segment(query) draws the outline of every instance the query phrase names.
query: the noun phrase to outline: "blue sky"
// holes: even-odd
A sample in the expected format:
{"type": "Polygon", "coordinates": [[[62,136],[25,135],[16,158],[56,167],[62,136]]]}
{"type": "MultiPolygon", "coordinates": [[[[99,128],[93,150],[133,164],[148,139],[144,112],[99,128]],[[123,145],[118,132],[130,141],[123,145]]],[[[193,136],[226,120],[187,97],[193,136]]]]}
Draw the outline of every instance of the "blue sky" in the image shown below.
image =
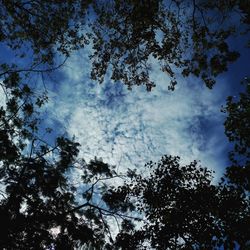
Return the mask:
{"type": "MultiPolygon", "coordinates": [[[[165,154],[179,155],[184,163],[188,163],[194,159],[199,160],[203,166],[216,170],[218,177],[229,163],[227,157],[229,145],[224,134],[223,122],[226,115],[220,112],[221,106],[225,104],[227,95],[237,95],[240,88],[240,79],[247,75],[249,68],[247,54],[243,53],[241,58],[234,65],[230,66],[229,71],[219,77],[213,90],[209,90],[199,79],[178,77],[178,85],[174,92],[167,90],[169,80],[166,74],[161,72],[156,63],[152,61],[153,70],[151,76],[157,85],[152,92],[147,92],[144,87],[134,87],[132,91],[127,90],[126,85],[110,82],[108,75],[102,85],[90,80],[90,64],[88,58],[89,51],[85,49],[72,55],[61,70],[47,86],[49,90],[49,102],[47,108],[46,122],[49,126],[56,127],[56,132],[61,133],[67,132],[69,136],[75,136],[77,141],[81,143],[81,156],[88,161],[96,156],[101,158],[109,164],[116,165],[118,170],[123,172],[128,168],[138,168],[143,171],[144,164],[150,160],[157,161],[165,154]]],[[[239,46],[236,42],[233,46],[239,46]]]]}
{"type": "MultiPolygon", "coordinates": [[[[68,133],[70,137],[75,136],[77,141],[81,143],[81,156],[88,161],[96,157],[100,157],[109,164],[116,165],[118,170],[122,172],[129,168],[137,168],[143,171],[144,164],[150,160],[157,161],[165,154],[179,155],[184,163],[199,159],[202,165],[215,170],[219,177],[224,168],[229,165],[227,154],[229,150],[229,145],[224,134],[223,122],[226,116],[220,110],[228,95],[237,95],[240,88],[240,81],[249,71],[248,57],[249,52],[243,49],[243,44],[241,40],[236,40],[230,45],[241,52],[241,57],[237,62],[230,66],[229,71],[219,77],[213,89],[209,91],[199,79],[178,77],[178,85],[174,92],[168,90],[168,84],[169,80],[166,74],[160,71],[156,62],[152,61],[152,70],[151,78],[155,81],[156,85],[152,92],[147,92],[144,87],[134,87],[132,91],[127,90],[126,86],[121,83],[114,83],[110,81],[108,75],[102,85],[89,79],[91,65],[88,58],[89,53],[88,49],[81,50],[71,56],[60,70],[50,75],[46,82],[46,86],[49,92],[49,102],[44,109],[43,117],[45,118],[44,125],[52,127],[57,135],[68,133]]],[[[4,60],[16,62],[11,52],[2,45],[1,49],[4,60]]],[[[35,76],[31,83],[41,87],[41,77],[35,76]]]]}

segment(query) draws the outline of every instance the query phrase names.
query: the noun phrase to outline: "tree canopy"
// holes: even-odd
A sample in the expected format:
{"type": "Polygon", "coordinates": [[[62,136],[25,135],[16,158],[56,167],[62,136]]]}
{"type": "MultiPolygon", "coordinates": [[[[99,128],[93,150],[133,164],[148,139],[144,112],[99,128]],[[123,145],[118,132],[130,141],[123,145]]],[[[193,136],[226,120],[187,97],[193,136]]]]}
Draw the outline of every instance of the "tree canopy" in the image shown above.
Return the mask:
{"type": "Polygon", "coordinates": [[[250,133],[249,128],[250,120],[250,85],[249,78],[244,79],[245,92],[241,93],[238,98],[228,97],[226,105],[223,109],[227,116],[224,124],[226,135],[233,146],[229,155],[232,165],[228,167],[220,183],[213,182],[213,172],[201,166],[195,161],[187,165],[181,164],[178,156],[163,156],[159,162],[150,162],[145,165],[145,171],[142,175],[135,170],[129,170],[125,176],[116,172],[114,167],[97,158],[88,163],[78,156],[80,146],[74,139],[63,136],[57,137],[52,145],[40,135],[44,133],[50,134],[51,128],[42,128],[41,108],[48,100],[46,93],[39,92],[33,85],[29,77],[33,72],[50,72],[58,68],[56,57],[58,53],[67,59],[72,52],[88,45],[92,46],[93,54],[89,57],[92,64],[91,79],[102,82],[106,74],[110,69],[112,80],[124,82],[130,89],[135,85],[145,85],[149,92],[156,84],[150,77],[150,62],[158,62],[162,70],[171,78],[169,88],[173,90],[179,74],[185,77],[193,75],[203,80],[208,88],[212,88],[218,75],[226,71],[229,64],[239,57],[239,51],[233,51],[230,47],[230,40],[236,35],[249,35],[250,13],[250,2],[246,0],[219,1],[177,0],[170,1],[158,0],[145,1],[141,0],[78,1],[74,0],[60,1],[49,0],[13,1],[1,0],[0,5],[0,42],[3,47],[11,50],[17,60],[13,63],[2,57],[0,64],[0,84],[4,97],[0,112],[0,219],[2,223],[0,229],[0,248],[5,249],[76,249],[80,247],[99,249],[218,249],[233,249],[238,246],[242,249],[248,249],[250,244],[250,212],[249,195],[250,168],[249,153],[250,133]],[[119,185],[113,185],[113,179],[120,179],[119,185]]]}
{"type": "Polygon", "coordinates": [[[228,42],[228,38],[242,31],[247,33],[249,29],[248,25],[243,24],[249,24],[249,1],[208,1],[163,1],[156,0],[148,1],[129,1],[110,1],[103,3],[99,1],[94,5],[97,13],[97,19],[93,26],[94,34],[94,38],[93,42],[94,46],[92,78],[101,81],[110,64],[112,68],[112,79],[124,82],[130,88],[134,85],[146,85],[148,91],[156,84],[149,78],[150,68],[150,61],[154,58],[156,62],[160,63],[161,69],[171,78],[169,89],[173,89],[176,83],[176,74],[180,73],[185,77],[192,75],[196,76],[202,79],[209,89],[214,85],[216,76],[226,71],[229,63],[235,61],[238,57],[240,53],[231,50],[228,42]],[[233,15],[235,22],[230,22],[233,15]]]}
{"type": "Polygon", "coordinates": [[[92,66],[91,78],[102,82],[109,68],[112,72],[111,79],[123,82],[130,89],[135,85],[145,85],[148,91],[156,85],[149,76],[151,69],[150,62],[155,61],[170,78],[169,88],[173,90],[176,83],[176,74],[181,74],[185,77],[193,75],[202,79],[208,88],[212,88],[218,75],[228,70],[228,64],[239,58],[239,52],[231,50],[229,40],[236,35],[249,34],[250,12],[249,1],[245,0],[221,1],[206,1],[188,0],[182,1],[176,0],[172,1],[164,0],[137,1],[129,0],[122,1],[118,0],[100,1],[96,0],[82,1],[69,0],[65,1],[6,1],[2,0],[0,8],[2,27],[0,33],[0,41],[17,52],[18,56],[23,57],[33,55],[32,69],[53,63],[56,51],[67,57],[71,52],[91,43],[93,51],[91,56],[92,66]]]}
{"type": "Polygon", "coordinates": [[[0,145],[1,151],[0,180],[1,184],[0,217],[2,223],[0,229],[1,234],[0,245],[2,249],[72,249],[80,245],[90,244],[98,249],[105,244],[106,237],[110,235],[107,217],[116,217],[123,218],[121,213],[107,210],[104,205],[99,206],[102,195],[106,188],[105,182],[110,179],[119,177],[112,167],[96,159],[87,164],[83,159],[77,158],[79,144],[65,137],[58,137],[52,146],[39,135],[39,119],[37,110],[47,98],[36,97],[35,93],[26,85],[22,85],[17,73],[12,73],[3,83],[6,96],[6,105],[0,108],[0,145]],[[70,177],[75,171],[79,177],[72,182],[70,177]],[[100,198],[96,201],[96,194],[99,193],[100,198]]]}
{"type": "Polygon", "coordinates": [[[228,98],[226,107],[224,108],[224,112],[227,112],[228,116],[224,124],[225,128],[225,132],[230,142],[232,142],[234,146],[231,152],[229,152],[229,157],[232,163],[232,164],[227,170],[227,175],[233,183],[246,190],[249,192],[250,190],[250,84],[248,76],[242,82],[246,91],[240,93],[239,98],[230,96],[228,98]]]}
{"type": "MultiPolygon", "coordinates": [[[[145,168],[149,170],[149,175],[145,177],[131,172],[131,182],[127,183],[127,199],[135,205],[136,209],[144,215],[143,225],[139,230],[130,223],[128,228],[127,224],[117,236],[116,240],[116,245],[122,249],[219,249],[235,249],[238,245],[243,249],[249,246],[249,196],[245,193],[224,181],[217,185],[212,183],[212,172],[205,168],[203,168],[195,161],[187,165],[181,165],[179,161],[180,157],[167,156],[163,156],[159,162],[146,164],[145,168]]],[[[119,187],[117,191],[119,194],[119,187]]]]}

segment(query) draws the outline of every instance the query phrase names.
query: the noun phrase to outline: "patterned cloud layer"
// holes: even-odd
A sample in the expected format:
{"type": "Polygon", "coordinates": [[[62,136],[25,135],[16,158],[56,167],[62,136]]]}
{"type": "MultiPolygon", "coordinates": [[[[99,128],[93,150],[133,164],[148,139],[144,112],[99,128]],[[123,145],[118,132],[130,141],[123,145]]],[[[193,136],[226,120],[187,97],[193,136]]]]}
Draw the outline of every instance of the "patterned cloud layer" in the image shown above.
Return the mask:
{"type": "Polygon", "coordinates": [[[221,80],[212,91],[203,86],[197,79],[184,79],[179,77],[177,89],[173,92],[167,90],[168,78],[153,65],[152,77],[155,81],[157,86],[153,91],[148,93],[143,87],[138,87],[129,92],[123,84],[109,82],[108,78],[101,85],[89,79],[89,64],[85,54],[77,55],[71,58],[61,72],[61,80],[51,89],[49,108],[51,112],[50,117],[60,122],[67,131],[70,136],[74,136],[81,144],[81,154],[87,161],[95,157],[101,157],[104,161],[116,165],[121,172],[129,167],[143,167],[145,163],[151,160],[158,160],[162,155],[167,154],[179,155],[185,163],[196,159],[201,161],[201,164],[213,169],[222,170],[226,166],[227,150],[227,144],[223,129],[223,114],[219,111],[230,91],[226,87],[226,81],[221,80]]]}

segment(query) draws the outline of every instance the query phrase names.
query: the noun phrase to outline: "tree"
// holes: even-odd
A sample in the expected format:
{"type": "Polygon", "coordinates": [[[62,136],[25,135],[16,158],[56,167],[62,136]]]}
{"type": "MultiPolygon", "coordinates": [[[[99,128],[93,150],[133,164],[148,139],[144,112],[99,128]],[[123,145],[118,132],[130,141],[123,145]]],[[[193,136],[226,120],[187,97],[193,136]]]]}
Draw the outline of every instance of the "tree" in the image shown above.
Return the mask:
{"type": "Polygon", "coordinates": [[[46,97],[37,96],[35,92],[24,83],[17,72],[12,72],[2,81],[1,86],[6,96],[6,105],[0,107],[0,181],[1,185],[0,214],[1,225],[0,230],[0,249],[74,249],[79,246],[90,244],[98,249],[108,244],[112,239],[110,228],[110,218],[117,220],[125,219],[127,208],[120,211],[109,211],[102,196],[108,186],[108,181],[114,178],[122,178],[112,167],[96,159],[87,164],[84,160],[77,157],[79,144],[65,137],[57,137],[55,145],[50,145],[40,137],[38,108],[46,101],[46,97]],[[71,175],[76,173],[79,178],[72,181],[71,175]]]}
{"type": "MultiPolygon", "coordinates": [[[[222,249],[234,249],[237,245],[244,249],[249,245],[250,226],[250,220],[249,213],[250,207],[249,200],[249,196],[225,182],[218,184],[212,184],[212,172],[208,169],[199,167],[197,162],[193,162],[188,165],[181,165],[179,161],[180,157],[165,156],[157,163],[150,162],[144,167],[148,172],[147,176],[139,175],[131,171],[131,182],[126,185],[127,200],[133,203],[138,211],[143,215],[144,221],[143,225],[137,229],[132,223],[127,221],[122,230],[117,236],[115,246],[119,249],[222,249]]],[[[116,194],[113,190],[113,195],[115,198],[121,188],[119,188],[116,194]]]]}
{"type": "Polygon", "coordinates": [[[225,133],[233,144],[233,148],[229,155],[232,165],[227,168],[224,177],[217,185],[212,182],[213,173],[205,168],[201,168],[196,161],[184,166],[179,163],[180,157],[165,156],[157,163],[149,162],[145,167],[148,171],[148,175],[143,176],[133,171],[129,171],[128,175],[132,179],[122,188],[126,190],[126,202],[132,202],[145,219],[143,225],[138,229],[131,221],[127,221],[123,229],[117,236],[115,246],[119,249],[141,249],[151,247],[158,249],[234,249],[238,247],[248,250],[250,243],[250,220],[249,185],[250,181],[249,160],[249,121],[250,117],[249,78],[246,77],[242,83],[246,90],[237,97],[228,97],[227,104],[222,110],[228,114],[224,124],[225,133]]]}
{"type": "Polygon", "coordinates": [[[2,28],[0,32],[0,41],[12,49],[21,58],[26,56],[32,59],[30,69],[44,69],[44,65],[53,64],[56,51],[67,57],[75,50],[80,49],[90,42],[93,46],[91,78],[102,82],[108,68],[112,71],[111,78],[116,81],[121,81],[130,88],[135,85],[145,85],[148,91],[156,85],[150,78],[150,61],[154,58],[171,79],[169,88],[173,90],[176,83],[176,74],[182,73],[184,77],[191,75],[197,76],[203,80],[208,88],[212,88],[216,77],[227,70],[228,64],[234,61],[239,57],[239,53],[230,49],[228,38],[232,38],[236,34],[249,34],[249,1],[245,0],[219,1],[205,1],[189,0],[181,1],[159,0],[141,1],[128,0],[122,1],[118,0],[100,1],[96,0],[82,1],[71,0],[63,1],[40,0],[36,1],[9,1],[1,0],[0,12],[2,28]]]}
{"type": "Polygon", "coordinates": [[[177,0],[171,1],[160,0],[140,1],[128,0],[124,1],[115,0],[111,1],[96,1],[93,5],[97,15],[96,20],[92,26],[93,32],[93,44],[94,52],[92,56],[93,63],[92,78],[102,82],[104,76],[107,70],[111,68],[112,74],[111,78],[116,81],[121,81],[127,85],[130,90],[135,85],[145,85],[149,91],[156,85],[149,77],[151,68],[150,61],[154,58],[156,62],[159,62],[162,70],[172,79],[169,88],[173,90],[176,83],[176,74],[180,73],[185,77],[193,75],[202,79],[208,88],[212,88],[215,82],[216,77],[227,70],[228,64],[236,60],[239,56],[238,52],[230,50],[228,39],[236,34],[245,33],[249,33],[249,24],[250,8],[249,1],[244,0],[222,1],[201,1],[191,0],[181,1],[177,0]],[[234,22],[231,21],[233,17],[234,22]]]}
{"type": "Polygon", "coordinates": [[[34,56],[34,60],[33,63],[37,65],[42,64],[49,64],[53,63],[54,58],[56,51],[57,51],[68,57],[71,51],[81,48],[84,45],[86,40],[81,31],[84,21],[86,9],[90,1],[77,1],[73,0],[61,1],[42,0],[34,1],[19,1],[15,0],[11,1],[2,0],[0,5],[1,21],[2,27],[0,33],[0,41],[16,52],[21,52],[17,55],[22,58],[26,57],[34,56]]]}
{"type": "Polygon", "coordinates": [[[229,153],[229,157],[233,165],[227,169],[227,175],[231,182],[235,184],[240,188],[250,191],[250,81],[247,76],[242,82],[246,91],[240,93],[239,98],[234,97],[230,96],[227,99],[227,104],[224,108],[223,111],[227,113],[227,117],[224,124],[225,128],[225,133],[232,144],[233,142],[233,150],[229,153]]]}

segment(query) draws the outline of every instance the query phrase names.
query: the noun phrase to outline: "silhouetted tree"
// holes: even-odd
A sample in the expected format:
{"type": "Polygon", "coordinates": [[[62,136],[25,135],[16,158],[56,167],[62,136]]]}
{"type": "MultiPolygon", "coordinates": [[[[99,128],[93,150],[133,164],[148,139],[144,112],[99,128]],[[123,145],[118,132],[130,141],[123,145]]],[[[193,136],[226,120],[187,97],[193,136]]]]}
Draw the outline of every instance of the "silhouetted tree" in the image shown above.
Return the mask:
{"type": "Polygon", "coordinates": [[[115,198],[121,189],[126,195],[123,201],[132,202],[144,219],[144,223],[139,229],[130,221],[124,221],[123,230],[117,235],[115,246],[119,249],[147,249],[152,247],[158,249],[234,249],[238,247],[242,249],[250,249],[250,208],[249,195],[250,187],[249,148],[250,100],[249,96],[250,92],[249,78],[246,77],[243,82],[245,92],[240,93],[239,97],[228,97],[227,104],[222,111],[228,114],[225,123],[225,132],[229,140],[234,146],[229,155],[232,165],[227,168],[224,176],[218,184],[212,183],[212,171],[199,167],[196,161],[183,167],[179,162],[179,157],[165,156],[157,163],[148,163],[144,168],[149,170],[147,175],[136,174],[136,171],[129,171],[128,175],[132,180],[112,193],[115,198]]]}
{"type": "Polygon", "coordinates": [[[198,166],[197,162],[193,162],[188,165],[181,165],[179,161],[179,157],[165,156],[159,162],[155,163],[150,162],[145,167],[145,171],[148,171],[148,175],[143,176],[134,172],[130,172],[131,182],[124,186],[112,191],[114,199],[123,187],[126,192],[126,198],[127,202],[132,202],[144,218],[144,224],[140,227],[135,227],[131,221],[125,221],[123,225],[123,230],[117,235],[115,246],[118,249],[217,249],[234,249],[237,245],[244,249],[249,246],[250,234],[250,213],[249,195],[240,191],[226,182],[218,184],[212,184],[212,172],[205,168],[198,166]]]}
{"type": "Polygon", "coordinates": [[[94,52],[92,56],[93,62],[92,78],[97,79],[101,82],[109,66],[111,66],[112,74],[111,78],[117,81],[121,81],[126,84],[130,88],[135,85],[140,85],[144,84],[149,91],[156,84],[148,77],[151,70],[150,61],[154,58],[160,65],[162,70],[171,78],[170,89],[174,89],[176,82],[175,74],[181,72],[184,77],[191,75],[197,76],[203,80],[207,87],[211,88],[214,85],[216,76],[226,71],[229,63],[234,61],[240,56],[238,52],[230,50],[228,39],[236,34],[249,33],[250,2],[246,0],[220,1],[209,1],[187,0],[183,1],[153,0],[148,1],[138,0],[128,0],[122,1],[116,0],[110,1],[96,1],[93,5],[97,14],[96,21],[92,27],[94,32],[93,41],[94,52]]]}
{"type": "MultiPolygon", "coordinates": [[[[53,64],[56,51],[67,57],[76,50],[91,42],[93,46],[91,78],[102,82],[109,66],[112,72],[111,78],[116,81],[122,81],[130,88],[134,85],[145,85],[149,91],[156,84],[149,78],[151,58],[155,59],[171,79],[169,88],[173,90],[176,83],[176,73],[181,73],[185,77],[191,74],[201,78],[210,89],[214,85],[216,76],[226,71],[229,63],[238,59],[239,53],[230,49],[227,39],[237,34],[247,34],[249,30],[249,0],[216,1],[180,0],[152,0],[148,1],[138,0],[115,0],[101,1],[97,0],[81,1],[72,0],[62,1],[42,0],[32,1],[2,0],[0,7],[1,28],[0,33],[0,41],[12,49],[21,58],[27,56],[32,62],[31,70],[44,69],[44,65],[53,64]]],[[[8,71],[13,70],[11,65],[8,71]]],[[[6,71],[2,70],[1,75],[6,71]]]]}
{"type": "Polygon", "coordinates": [[[40,137],[38,108],[46,101],[46,97],[39,96],[21,80],[19,74],[15,72],[7,75],[1,84],[6,100],[6,105],[0,106],[0,182],[1,186],[0,213],[1,224],[0,229],[0,249],[72,249],[85,244],[99,249],[112,241],[110,218],[118,221],[126,218],[126,209],[115,211],[108,210],[102,197],[104,191],[106,200],[108,197],[105,191],[109,185],[108,181],[114,178],[122,178],[114,170],[114,168],[96,159],[87,164],[84,160],[77,158],[79,144],[64,137],[60,137],[56,139],[55,145],[50,145],[40,137]],[[77,177],[72,179],[72,175],[77,177]]]}
{"type": "Polygon", "coordinates": [[[0,41],[16,52],[19,50],[19,54],[20,58],[34,56],[33,61],[34,65],[52,63],[56,52],[61,52],[64,56],[69,56],[70,52],[80,48],[84,45],[86,40],[81,30],[82,30],[85,22],[86,9],[91,1],[81,1],[71,0],[63,1],[43,0],[33,1],[1,0],[0,9],[1,28],[0,33],[0,41]]]}
{"type": "Polygon", "coordinates": [[[230,141],[233,145],[233,150],[229,153],[229,157],[233,165],[229,167],[226,174],[229,178],[231,182],[235,184],[240,188],[250,191],[250,81],[247,76],[242,83],[245,89],[245,92],[240,93],[239,97],[233,97],[231,96],[227,98],[227,104],[223,111],[227,113],[227,117],[225,123],[225,133],[230,141]]]}

